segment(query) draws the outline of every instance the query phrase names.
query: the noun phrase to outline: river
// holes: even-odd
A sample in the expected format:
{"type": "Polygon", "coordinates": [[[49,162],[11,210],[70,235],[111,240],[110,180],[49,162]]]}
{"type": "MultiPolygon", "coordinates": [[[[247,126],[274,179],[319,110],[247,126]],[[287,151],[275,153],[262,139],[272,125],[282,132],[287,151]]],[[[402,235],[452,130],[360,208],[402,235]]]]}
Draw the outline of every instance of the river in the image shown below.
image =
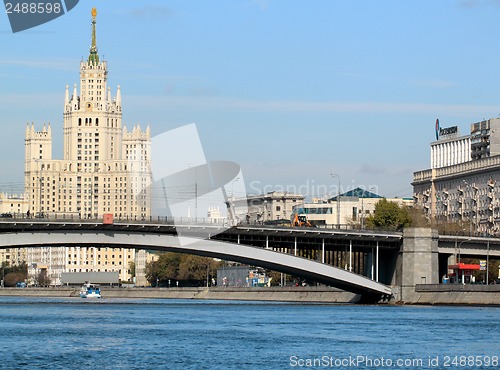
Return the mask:
{"type": "Polygon", "coordinates": [[[326,305],[256,302],[131,299],[105,299],[92,301],[76,298],[0,297],[0,368],[5,369],[283,369],[300,368],[373,369],[387,368],[402,369],[488,369],[499,368],[500,342],[498,338],[500,330],[500,307],[461,307],[326,305]]]}

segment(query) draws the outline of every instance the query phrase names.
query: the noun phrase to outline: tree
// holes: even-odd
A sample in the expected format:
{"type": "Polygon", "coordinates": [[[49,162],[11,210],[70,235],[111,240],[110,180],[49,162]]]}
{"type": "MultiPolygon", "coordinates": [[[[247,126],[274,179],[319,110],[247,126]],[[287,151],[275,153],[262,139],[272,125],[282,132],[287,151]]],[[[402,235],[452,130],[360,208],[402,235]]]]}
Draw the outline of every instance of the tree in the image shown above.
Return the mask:
{"type": "Polygon", "coordinates": [[[172,280],[177,280],[178,276],[179,267],[181,258],[181,254],[168,252],[160,255],[159,259],[157,261],[153,261],[146,264],[146,278],[152,285],[157,286],[161,281],[172,280]]]}
{"type": "Polygon", "coordinates": [[[186,284],[202,284],[206,281],[208,272],[209,278],[215,276],[219,263],[212,258],[176,253],[165,253],[160,255],[158,260],[147,263],[146,268],[146,279],[154,286],[160,285],[165,286],[168,280],[189,282],[186,284]]]}
{"type": "Polygon", "coordinates": [[[4,261],[1,266],[2,268],[2,278],[5,277],[4,282],[4,287],[11,287],[15,286],[17,282],[22,282],[26,281],[28,275],[28,271],[26,262],[23,262],[18,265],[14,265],[10,266],[8,262],[4,261]]]}
{"type": "Polygon", "coordinates": [[[45,287],[50,285],[51,283],[51,279],[49,275],[48,274],[47,269],[43,268],[44,269],[40,269],[40,271],[36,277],[36,282],[38,286],[45,287]]]}
{"type": "Polygon", "coordinates": [[[213,273],[214,267],[217,263],[211,258],[204,257],[193,255],[186,255],[181,258],[181,262],[179,266],[179,271],[178,280],[184,280],[199,281],[206,280],[207,274],[209,275],[213,273]]]}
{"type": "Polygon", "coordinates": [[[18,282],[24,282],[25,278],[23,274],[18,272],[10,272],[5,275],[4,284],[5,287],[15,287],[18,282]]]}
{"type": "MultiPolygon", "coordinates": [[[[281,285],[281,279],[282,273],[277,271],[271,270],[267,270],[266,273],[269,279],[270,277],[271,281],[271,285],[273,286],[277,286],[281,285]]],[[[288,275],[289,280],[290,279],[290,275],[288,275]]]]}
{"type": "Polygon", "coordinates": [[[410,227],[430,227],[434,229],[438,230],[439,234],[456,235],[470,235],[472,230],[471,223],[468,221],[457,220],[459,221],[449,220],[443,217],[441,218],[433,218],[429,219],[424,213],[422,209],[415,207],[407,209],[411,220],[410,227]]]}
{"type": "Polygon", "coordinates": [[[410,208],[408,208],[408,213],[411,220],[411,227],[430,227],[431,224],[429,220],[425,215],[422,209],[414,207],[410,208]]]}
{"type": "Polygon", "coordinates": [[[129,273],[131,277],[135,277],[136,275],[136,266],[134,261],[129,261],[129,268],[128,273],[129,273]]]}
{"type": "Polygon", "coordinates": [[[407,207],[401,206],[394,202],[390,202],[384,198],[376,203],[374,213],[367,218],[366,222],[369,228],[378,228],[386,230],[397,230],[411,225],[411,221],[407,207]]]}

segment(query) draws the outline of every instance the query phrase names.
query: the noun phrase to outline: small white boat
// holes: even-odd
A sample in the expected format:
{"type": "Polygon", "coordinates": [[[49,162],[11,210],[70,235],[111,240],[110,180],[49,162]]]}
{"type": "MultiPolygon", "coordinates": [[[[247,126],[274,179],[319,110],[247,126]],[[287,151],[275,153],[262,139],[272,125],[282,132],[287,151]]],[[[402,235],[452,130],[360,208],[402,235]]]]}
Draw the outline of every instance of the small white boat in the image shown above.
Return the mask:
{"type": "Polygon", "coordinates": [[[82,287],[80,291],[80,297],[83,298],[101,298],[100,288],[99,287],[89,283],[85,283],[82,287]]]}

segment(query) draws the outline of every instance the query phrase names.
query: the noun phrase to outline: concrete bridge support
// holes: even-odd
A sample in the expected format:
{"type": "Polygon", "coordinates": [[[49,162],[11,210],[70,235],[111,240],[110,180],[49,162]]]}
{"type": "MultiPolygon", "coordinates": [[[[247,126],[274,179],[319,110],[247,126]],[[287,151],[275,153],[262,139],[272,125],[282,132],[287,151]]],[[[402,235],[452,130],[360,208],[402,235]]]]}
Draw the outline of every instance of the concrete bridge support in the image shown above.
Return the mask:
{"type": "Polygon", "coordinates": [[[411,302],[415,301],[416,296],[415,287],[418,284],[439,284],[438,231],[428,228],[406,228],[403,234],[403,241],[399,255],[394,278],[396,285],[393,291],[395,301],[411,302]]]}

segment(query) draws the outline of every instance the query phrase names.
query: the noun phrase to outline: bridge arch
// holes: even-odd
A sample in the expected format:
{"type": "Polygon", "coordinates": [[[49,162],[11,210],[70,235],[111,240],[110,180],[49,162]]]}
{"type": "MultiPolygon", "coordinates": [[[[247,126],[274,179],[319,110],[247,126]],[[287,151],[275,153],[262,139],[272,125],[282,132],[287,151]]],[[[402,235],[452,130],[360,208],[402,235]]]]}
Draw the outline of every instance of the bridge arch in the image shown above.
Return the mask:
{"type": "Polygon", "coordinates": [[[85,246],[103,246],[142,249],[177,252],[217,258],[258,266],[301,277],[340,288],[347,291],[362,295],[363,299],[377,300],[382,296],[391,294],[391,289],[384,285],[364,277],[339,268],[324,264],[311,260],[257,247],[212,240],[206,240],[190,237],[178,237],[172,234],[130,231],[100,230],[91,231],[85,230],[66,230],[62,231],[40,230],[22,230],[0,234],[0,248],[11,248],[49,246],[68,246],[72,245],[85,246]]]}

